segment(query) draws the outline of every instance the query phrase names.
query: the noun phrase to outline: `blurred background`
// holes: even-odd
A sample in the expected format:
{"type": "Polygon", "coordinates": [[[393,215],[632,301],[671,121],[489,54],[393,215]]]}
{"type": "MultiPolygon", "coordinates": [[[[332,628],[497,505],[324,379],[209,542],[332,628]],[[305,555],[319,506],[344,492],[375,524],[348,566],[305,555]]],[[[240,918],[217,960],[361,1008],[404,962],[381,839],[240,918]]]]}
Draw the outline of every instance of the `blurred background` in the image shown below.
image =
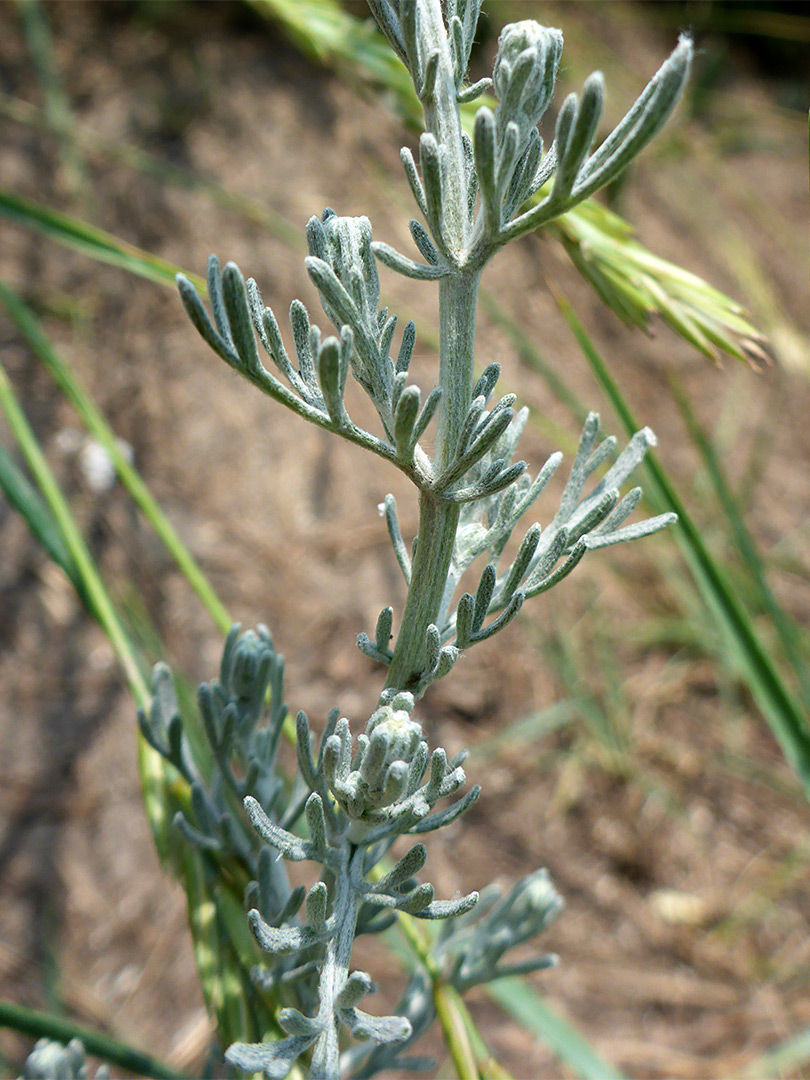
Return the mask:
{"type": "MultiPolygon", "coordinates": [[[[641,244],[736,298],[768,341],[769,363],[707,357],[659,318],[643,333],[606,308],[556,235],[527,238],[499,255],[485,276],[477,361],[503,365],[502,386],[533,409],[521,449],[533,472],[558,447],[571,459],[584,411],[599,410],[606,431],[624,438],[621,418],[555,298],[566,298],[638,421],[656,430],[659,461],[724,584],[724,594],[682,530],[597,553],[425,696],[422,715],[431,741],[473,751],[468,774],[485,792],[470,814],[431,847],[427,870],[441,896],[480,887],[483,873],[507,884],[543,864],[568,905],[542,944],[561,955],[561,967],[532,981],[554,1014],[572,1024],[602,1061],[632,1077],[810,1076],[810,843],[806,772],[810,593],[810,361],[807,150],[810,18],[798,3],[488,2],[473,72],[489,73],[500,26],[530,16],[563,29],[566,43],[556,102],[598,67],[607,76],[607,122],[620,118],[688,26],[699,46],[695,74],[673,121],[601,201],[632,225],[641,244]]],[[[236,621],[267,624],[287,661],[287,699],[319,728],[332,706],[362,724],[375,704],[382,672],[353,645],[388,602],[399,612],[404,594],[377,505],[393,491],[408,541],[416,528],[416,502],[401,476],[287,414],[226,369],[192,329],[169,282],[173,263],[201,274],[210,251],[238,262],[281,318],[294,297],[316,300],[303,266],[303,225],[324,207],[371,217],[375,236],[405,250],[412,207],[397,153],[416,136],[350,51],[314,49],[292,4],[155,0],[0,4],[0,279],[26,303],[37,331],[0,310],[0,361],[142,655],[163,655],[193,683],[214,677],[223,639],[45,365],[39,331],[93,399],[236,621]]],[[[198,1075],[211,1037],[190,947],[183,890],[160,869],[140,800],[134,709],[109,642],[11,503],[0,498],[0,998],[66,1015],[152,1050],[185,1073],[198,1075]]],[[[475,992],[470,1007],[495,1053],[516,1077],[589,1075],[475,992]]],[[[431,384],[437,306],[433,288],[381,271],[384,301],[418,326],[416,381],[431,384]]],[[[0,1075],[15,1076],[30,1040],[0,1030],[0,1075]]],[[[402,979],[378,950],[362,958],[394,996],[402,979]]],[[[12,426],[0,416],[0,446],[21,470],[25,459],[12,426]]],[[[536,510],[541,524],[554,512],[557,487],[536,510]]]]}

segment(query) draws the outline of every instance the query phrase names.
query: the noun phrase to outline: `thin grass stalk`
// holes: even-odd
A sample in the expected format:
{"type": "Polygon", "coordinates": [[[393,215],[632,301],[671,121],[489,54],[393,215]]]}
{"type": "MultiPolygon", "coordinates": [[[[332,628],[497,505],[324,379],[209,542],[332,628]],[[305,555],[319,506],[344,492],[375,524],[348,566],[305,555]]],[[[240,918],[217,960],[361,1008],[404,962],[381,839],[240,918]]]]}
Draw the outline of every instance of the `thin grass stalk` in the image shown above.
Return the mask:
{"type": "Polygon", "coordinates": [[[56,134],[68,183],[73,192],[82,196],[82,202],[87,194],[89,178],[87,167],[76,142],[74,119],[70,102],[61,79],[54,54],[52,37],[46,12],[40,0],[17,0],[17,6],[28,50],[45,102],[45,115],[50,126],[56,134]]]}
{"type": "Polygon", "coordinates": [[[0,444],[0,487],[10,504],[25,520],[32,534],[48,555],[64,572],[74,586],[84,605],[88,607],[88,599],[84,593],[81,579],[53,519],[42,500],[7,451],[0,444]]]}
{"type": "Polygon", "coordinates": [[[446,984],[442,982],[437,985],[434,983],[434,1001],[440,1026],[444,1035],[458,1080],[479,1080],[480,1073],[471,1047],[463,1017],[446,984]]]}
{"type": "Polygon", "coordinates": [[[8,1001],[0,1001],[0,1028],[9,1029],[34,1038],[47,1038],[66,1043],[75,1038],[81,1041],[86,1052],[136,1075],[161,1080],[187,1080],[188,1074],[177,1070],[152,1056],[102,1032],[95,1031],[66,1018],[24,1007],[8,1001]]]}
{"type": "MultiPolygon", "coordinates": [[[[475,1080],[481,1075],[479,1068],[484,1061],[491,1060],[489,1051],[462,998],[445,979],[432,954],[430,939],[427,933],[414,917],[401,912],[394,929],[389,932],[405,944],[409,965],[415,959],[429,975],[436,1013],[450,1058],[460,1078],[463,1074],[459,1070],[472,1067],[476,1070],[471,1074],[475,1080]]],[[[379,880],[392,868],[390,862],[382,860],[370,875],[372,880],[379,880]]],[[[497,1080],[514,1080],[505,1069],[498,1074],[497,1080]]]]}
{"type": "Polygon", "coordinates": [[[671,393],[694,443],[699,450],[716,495],[724,510],[735,540],[735,544],[758,595],[759,600],[771,619],[785,653],[796,675],[805,709],[810,713],[810,658],[802,655],[802,642],[797,627],[778,603],[767,580],[765,570],[738,504],[729,486],[716,452],[708,436],[696,418],[684,389],[675,375],[670,374],[668,380],[671,393]]]}
{"type": "Polygon", "coordinates": [[[9,380],[4,366],[0,363],[0,406],[50,513],[60,531],[70,555],[84,584],[94,615],[110,641],[123,670],[131,692],[139,706],[148,707],[150,693],[136,656],[94,562],[82,538],[68,505],[27,421],[9,380]]]}
{"type": "Polygon", "coordinates": [[[89,395],[58,354],[31,311],[12,290],[0,281],[0,299],[29,346],[54,379],[62,392],[74,407],[89,432],[106,450],[121,482],[160,539],[221,633],[227,634],[233,621],[199,565],[167,517],[138,472],[121,451],[113,432],[89,395]]]}
{"type": "Polygon", "coordinates": [[[179,266],[143,250],[138,247],[78,218],[49,208],[6,189],[0,189],[0,213],[16,223],[47,236],[71,248],[107,264],[126,270],[156,283],[174,285],[177,272],[183,272],[201,293],[205,293],[206,287],[203,279],[179,266]]]}

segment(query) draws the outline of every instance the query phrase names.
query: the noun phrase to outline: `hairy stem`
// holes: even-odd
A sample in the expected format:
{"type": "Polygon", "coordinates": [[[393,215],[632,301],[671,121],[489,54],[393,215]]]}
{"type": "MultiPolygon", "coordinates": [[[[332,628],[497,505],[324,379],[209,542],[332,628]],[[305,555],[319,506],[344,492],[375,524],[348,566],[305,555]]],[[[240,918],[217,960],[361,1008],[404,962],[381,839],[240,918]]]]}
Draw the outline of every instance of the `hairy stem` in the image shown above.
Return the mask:
{"type": "Polygon", "coordinates": [[[352,846],[348,857],[335,873],[335,899],[332,917],[335,922],[335,931],[328,941],[320,979],[320,1015],[325,1021],[325,1026],[315,1045],[310,1070],[310,1080],[339,1080],[339,1057],[338,1020],[335,1008],[335,1002],[348,977],[358,911],[358,884],[362,879],[362,850],[352,846]]]}
{"type": "MultiPolygon", "coordinates": [[[[459,516],[459,504],[424,489],[420,498],[418,538],[412,569],[410,587],[385,688],[413,691],[425,667],[427,627],[439,621],[459,516]]],[[[473,352],[477,295],[480,272],[462,271],[442,279],[440,286],[440,368],[439,381],[443,394],[439,412],[434,464],[434,475],[440,474],[457,454],[461,428],[471,403],[473,379],[473,352]]]]}
{"type": "Polygon", "coordinates": [[[473,380],[473,361],[477,298],[481,271],[462,271],[441,280],[439,293],[440,307],[440,353],[439,384],[442,389],[433,466],[435,475],[440,474],[456,456],[460,432],[471,403],[473,380]]]}
{"type": "Polygon", "coordinates": [[[411,583],[386,683],[386,689],[415,691],[426,663],[426,634],[428,626],[437,620],[443,595],[459,517],[459,508],[457,504],[438,497],[429,491],[422,491],[419,506],[419,537],[412,566],[411,583]]]}
{"type": "MultiPolygon", "coordinates": [[[[433,465],[433,475],[439,475],[457,455],[461,428],[470,405],[473,380],[473,348],[480,269],[464,267],[468,238],[466,183],[460,121],[450,53],[440,0],[422,0],[420,7],[424,36],[429,49],[439,53],[439,68],[433,93],[424,103],[427,130],[434,134],[443,153],[443,208],[445,237],[460,267],[440,281],[440,361],[439,382],[442,392],[433,465]]],[[[416,691],[426,664],[426,633],[429,626],[438,623],[455,539],[459,513],[459,505],[424,488],[420,498],[420,519],[409,592],[385,688],[416,691]]]]}

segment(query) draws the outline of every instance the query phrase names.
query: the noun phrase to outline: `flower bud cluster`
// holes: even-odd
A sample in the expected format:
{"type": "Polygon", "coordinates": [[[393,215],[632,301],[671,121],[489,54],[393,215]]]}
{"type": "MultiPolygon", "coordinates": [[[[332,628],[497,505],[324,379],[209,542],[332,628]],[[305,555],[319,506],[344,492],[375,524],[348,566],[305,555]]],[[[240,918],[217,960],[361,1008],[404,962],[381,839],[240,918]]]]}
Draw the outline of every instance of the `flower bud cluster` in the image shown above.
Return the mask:
{"type": "MultiPolygon", "coordinates": [[[[307,237],[309,254],[308,266],[317,259],[331,269],[354,304],[359,318],[369,333],[373,334],[377,329],[379,298],[379,282],[375,258],[371,249],[372,231],[370,221],[366,216],[352,217],[339,216],[328,207],[320,218],[314,215],[307,224],[307,237]]],[[[327,313],[338,329],[348,320],[327,301],[327,313]]]]}
{"type": "Polygon", "coordinates": [[[563,46],[563,35],[559,30],[542,26],[533,20],[524,20],[506,26],[500,35],[498,51],[493,71],[494,89],[500,103],[495,113],[497,126],[502,133],[510,122],[516,123],[520,133],[520,145],[525,144],[530,132],[539,122],[548,107],[553,94],[563,46]]]}
{"type": "Polygon", "coordinates": [[[342,718],[324,744],[323,773],[330,791],[349,820],[349,838],[355,843],[367,843],[384,835],[405,833],[424,820],[437,801],[456,792],[466,780],[460,762],[448,762],[445,750],[437,749],[430,754],[419,723],[410,717],[414,702],[412,694],[401,693],[375,711],[368,721],[365,732],[358,737],[356,750],[352,759],[352,741],[348,720],[342,718]],[[428,781],[421,784],[427,771],[428,781]]]}

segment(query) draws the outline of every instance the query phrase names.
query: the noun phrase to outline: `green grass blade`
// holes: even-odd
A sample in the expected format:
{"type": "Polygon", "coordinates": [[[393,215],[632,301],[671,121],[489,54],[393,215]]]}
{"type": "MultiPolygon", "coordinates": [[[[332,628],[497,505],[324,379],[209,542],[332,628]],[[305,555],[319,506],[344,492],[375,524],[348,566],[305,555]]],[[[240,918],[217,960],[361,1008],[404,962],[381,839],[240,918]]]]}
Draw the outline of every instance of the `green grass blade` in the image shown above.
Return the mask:
{"type": "Polygon", "coordinates": [[[693,441],[699,450],[716,495],[730,525],[736,549],[744,564],[753,583],[760,603],[769,616],[782,644],[784,651],[795,671],[805,708],[810,714],[810,657],[802,655],[803,643],[798,628],[778,603],[767,580],[766,573],[753,539],[746,525],[738,503],[730,488],[714,447],[706,433],[697,420],[687,396],[675,377],[671,376],[669,380],[670,389],[693,441]]]}
{"type": "Polygon", "coordinates": [[[12,221],[49,237],[64,245],[105,263],[115,266],[159,284],[175,286],[175,275],[179,272],[186,274],[199,290],[206,290],[203,279],[178,266],[149,253],[103,230],[72,216],[49,208],[4,189],[0,189],[0,213],[12,221]]]}
{"type": "Polygon", "coordinates": [[[188,1074],[181,1073],[153,1057],[101,1032],[94,1031],[67,1019],[20,1006],[7,1001],[0,1001],[0,1028],[10,1029],[35,1038],[47,1038],[66,1043],[75,1038],[80,1039],[87,1053],[105,1060],[138,1076],[153,1078],[157,1080],[183,1080],[188,1074]]]}
{"type": "Polygon", "coordinates": [[[81,589],[81,579],[60,532],[42,500],[4,447],[0,446],[0,488],[10,504],[25,520],[32,534],[53,561],[62,568],[77,590],[81,589]]]}
{"type": "Polygon", "coordinates": [[[200,567],[168,519],[141,476],[122,453],[112,430],[87,393],[51,344],[33,313],[13,291],[0,282],[0,299],[17,327],[34,353],[45,366],[65,396],[75,408],[90,434],[105,448],[123,485],[148,521],[222,633],[227,634],[233,621],[200,567]]]}
{"type": "Polygon", "coordinates": [[[44,97],[46,117],[57,136],[68,182],[74,192],[86,192],[88,184],[88,173],[74,136],[74,124],[71,106],[58,71],[53,49],[53,41],[46,13],[40,0],[16,0],[30,57],[44,97]]]}
{"type": "Polygon", "coordinates": [[[68,505],[25,417],[9,380],[4,366],[0,362],[0,406],[17,441],[32,475],[87,592],[91,612],[103,627],[123,668],[132,693],[139,705],[147,705],[150,696],[137,659],[132,649],[95,564],[82,538],[68,505]]]}
{"type": "Polygon", "coordinates": [[[543,1041],[567,1067],[584,1080],[622,1080],[622,1074],[601,1059],[583,1037],[566,1021],[554,1012],[542,997],[534,992],[525,981],[509,978],[504,978],[488,985],[486,989],[489,996],[530,1032],[543,1041]]]}
{"type": "MultiPolygon", "coordinates": [[[[708,550],[698,528],[654,455],[649,454],[645,460],[645,467],[652,484],[651,495],[660,508],[676,511],[679,517],[676,536],[688,565],[705,599],[721,627],[740,674],[749,687],[783,752],[810,798],[810,729],[805,712],[794,699],[760,640],[751,618],[741,605],[725,573],[708,550]]],[[[629,435],[638,429],[638,424],[606,365],[567,301],[558,298],[561,309],[597,379],[629,435]]]]}

